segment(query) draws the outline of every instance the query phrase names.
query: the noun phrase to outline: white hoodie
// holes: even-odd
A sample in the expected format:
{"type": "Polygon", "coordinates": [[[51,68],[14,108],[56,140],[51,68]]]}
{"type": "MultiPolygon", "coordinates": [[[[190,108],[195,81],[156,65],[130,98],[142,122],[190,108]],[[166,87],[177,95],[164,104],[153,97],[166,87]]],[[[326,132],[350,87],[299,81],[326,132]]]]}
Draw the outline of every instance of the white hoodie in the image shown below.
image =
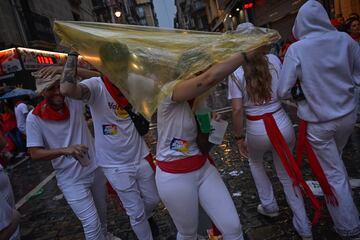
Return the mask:
{"type": "Polygon", "coordinates": [[[281,98],[285,98],[289,96],[290,90],[295,84],[298,78],[305,96],[305,100],[298,102],[298,114],[299,118],[311,122],[322,122],[329,121],[344,116],[352,111],[356,108],[356,104],[354,94],[354,84],[360,85],[360,47],[352,38],[345,33],[339,32],[332,26],[325,10],[320,3],[314,0],[308,0],[300,9],[296,18],[293,29],[293,34],[299,41],[291,45],[286,54],[282,70],[280,76],[280,82],[278,90],[278,94],[281,98]]]}

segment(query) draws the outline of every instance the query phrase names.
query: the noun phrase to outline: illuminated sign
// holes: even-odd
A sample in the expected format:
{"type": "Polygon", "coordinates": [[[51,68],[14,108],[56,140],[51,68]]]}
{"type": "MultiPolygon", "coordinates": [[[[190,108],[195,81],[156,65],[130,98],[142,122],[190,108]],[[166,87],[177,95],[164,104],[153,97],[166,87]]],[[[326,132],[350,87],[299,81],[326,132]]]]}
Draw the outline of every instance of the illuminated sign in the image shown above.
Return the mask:
{"type": "Polygon", "coordinates": [[[253,7],[253,3],[246,3],[248,4],[244,4],[244,9],[249,9],[253,7]]]}
{"type": "Polygon", "coordinates": [[[55,64],[56,62],[56,60],[51,57],[47,56],[37,56],[37,63],[42,64],[55,64]]]}

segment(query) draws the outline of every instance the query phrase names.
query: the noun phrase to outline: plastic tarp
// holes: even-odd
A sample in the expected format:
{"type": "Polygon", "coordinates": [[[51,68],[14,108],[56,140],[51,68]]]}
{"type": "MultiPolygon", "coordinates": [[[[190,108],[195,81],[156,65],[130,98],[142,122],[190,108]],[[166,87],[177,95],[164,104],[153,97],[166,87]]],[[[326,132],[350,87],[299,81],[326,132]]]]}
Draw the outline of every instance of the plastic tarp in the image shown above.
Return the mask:
{"type": "Polygon", "coordinates": [[[87,22],[55,21],[54,30],[61,40],[61,45],[65,46],[77,51],[90,63],[109,78],[115,85],[119,87],[135,108],[149,120],[163,98],[172,92],[172,86],[176,84],[168,84],[188,79],[212,65],[225,59],[239,51],[247,51],[273,42],[279,39],[280,35],[277,31],[263,28],[253,28],[235,33],[219,33],[192,31],[175,29],[165,29],[153,27],[87,22]]]}

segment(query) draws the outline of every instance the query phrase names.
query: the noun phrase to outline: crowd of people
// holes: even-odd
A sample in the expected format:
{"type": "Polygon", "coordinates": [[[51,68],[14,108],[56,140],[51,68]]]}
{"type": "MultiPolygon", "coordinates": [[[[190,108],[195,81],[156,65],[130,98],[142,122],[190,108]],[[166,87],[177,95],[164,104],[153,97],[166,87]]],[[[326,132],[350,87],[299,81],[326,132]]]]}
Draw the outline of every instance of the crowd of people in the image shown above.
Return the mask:
{"type": "MultiPolygon", "coordinates": [[[[300,8],[293,29],[293,35],[298,41],[288,46],[283,62],[276,56],[267,52],[269,48],[265,46],[246,52],[239,52],[180,83],[176,81],[164,85],[162,91],[171,93],[159,104],[157,111],[157,141],[156,156],[154,160],[143,137],[144,133],[135,122],[131,105],[116,86],[105,76],[98,72],[77,67],[77,52],[69,52],[65,66],[46,67],[35,74],[37,92],[45,98],[27,116],[25,133],[31,158],[35,161],[51,161],[56,175],[57,183],[67,202],[82,224],[86,239],[119,239],[107,231],[105,185],[107,180],[118,196],[130,220],[132,228],[138,239],[149,240],[160,234],[151,216],[160,201],[165,205],[178,231],[177,240],[196,240],[200,205],[225,240],[244,240],[240,219],[230,194],[210,156],[208,148],[203,148],[199,137],[201,130],[192,110],[194,99],[210,90],[215,85],[227,80],[233,112],[233,133],[241,155],[248,159],[260,200],[257,210],[260,214],[270,217],[279,216],[279,207],[275,198],[271,182],[267,176],[263,164],[264,153],[271,152],[277,175],[283,186],[287,201],[293,213],[293,226],[303,240],[313,239],[312,228],[319,220],[322,205],[312,192],[304,180],[301,170],[302,155],[305,151],[312,170],[323,190],[327,207],[332,218],[336,232],[344,239],[360,239],[360,225],[359,214],[354,202],[342,156],[342,151],[352,132],[356,121],[356,100],[355,85],[360,85],[360,45],[349,35],[339,31],[332,25],[324,8],[318,1],[309,0],[300,8]],[[301,119],[297,143],[292,123],[282,107],[281,100],[291,98],[297,102],[297,115],[301,119]],[[89,107],[93,121],[94,139],[91,135],[83,114],[85,105],[89,107]],[[310,221],[304,205],[303,196],[309,198],[314,211],[314,218],[310,221]]],[[[7,235],[11,239],[19,239],[19,214],[15,209],[10,184],[4,170],[0,167],[0,177],[6,180],[0,182],[0,238],[7,235]]],[[[117,67],[127,76],[130,53],[126,45],[119,43],[109,43],[101,47],[99,55],[105,67],[117,67]],[[109,51],[119,52],[119,58],[107,58],[109,51]]],[[[238,29],[254,27],[249,23],[239,25],[238,29]]],[[[351,30],[352,37],[356,35],[355,30],[351,30]]]]}

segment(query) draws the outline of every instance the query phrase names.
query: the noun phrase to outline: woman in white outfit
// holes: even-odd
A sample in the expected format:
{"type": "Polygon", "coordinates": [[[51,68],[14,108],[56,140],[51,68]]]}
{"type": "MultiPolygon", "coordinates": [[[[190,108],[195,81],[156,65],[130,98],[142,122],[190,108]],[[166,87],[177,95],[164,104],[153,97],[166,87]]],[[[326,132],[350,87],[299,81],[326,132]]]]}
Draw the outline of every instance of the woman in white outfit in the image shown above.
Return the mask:
{"type": "Polygon", "coordinates": [[[311,224],[306,215],[303,199],[299,187],[293,187],[293,182],[285,169],[281,160],[274,147],[272,142],[269,138],[263,119],[251,119],[246,121],[246,141],[243,126],[243,109],[247,116],[261,116],[271,113],[279,129],[290,149],[294,148],[295,142],[295,136],[292,124],[286,113],[282,108],[281,103],[276,94],[279,82],[279,74],[281,67],[281,62],[275,55],[270,54],[266,55],[257,55],[251,60],[235,71],[233,75],[229,78],[229,97],[232,101],[234,132],[241,155],[249,158],[250,169],[254,179],[261,203],[257,209],[260,214],[271,217],[278,216],[279,207],[275,198],[272,186],[264,168],[263,161],[264,155],[269,152],[272,153],[274,165],[279,179],[283,186],[287,200],[293,212],[293,224],[299,235],[304,239],[312,239],[311,224]]]}
{"type": "Polygon", "coordinates": [[[197,134],[197,125],[192,110],[188,101],[193,99],[205,92],[218,83],[244,63],[245,58],[252,58],[253,52],[247,54],[237,53],[226,60],[211,67],[203,73],[186,81],[170,83],[164,87],[163,91],[173,91],[160,105],[157,112],[158,132],[156,182],[160,197],[170,214],[178,230],[177,240],[197,240],[198,212],[199,203],[222,234],[225,240],[243,240],[243,235],[238,214],[230,195],[216,168],[210,164],[206,156],[201,154],[196,142],[197,134]]]}

